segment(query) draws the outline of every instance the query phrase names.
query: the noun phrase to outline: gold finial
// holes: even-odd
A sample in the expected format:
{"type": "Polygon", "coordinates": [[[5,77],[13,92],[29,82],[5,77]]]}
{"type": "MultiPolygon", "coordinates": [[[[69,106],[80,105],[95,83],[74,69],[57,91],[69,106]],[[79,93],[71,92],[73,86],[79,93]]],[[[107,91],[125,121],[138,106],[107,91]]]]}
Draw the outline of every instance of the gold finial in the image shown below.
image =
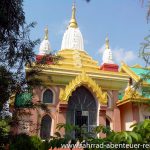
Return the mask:
{"type": "Polygon", "coordinates": [[[44,39],[47,40],[48,40],[48,27],[46,27],[45,30],[45,35],[44,39]]]}
{"type": "Polygon", "coordinates": [[[109,41],[108,34],[107,34],[105,42],[105,49],[109,49],[109,41]]]}
{"type": "Polygon", "coordinates": [[[77,28],[78,27],[75,16],[76,11],[75,4],[76,3],[73,3],[72,10],[72,16],[70,21],[69,26],[73,28],[77,28]]]}

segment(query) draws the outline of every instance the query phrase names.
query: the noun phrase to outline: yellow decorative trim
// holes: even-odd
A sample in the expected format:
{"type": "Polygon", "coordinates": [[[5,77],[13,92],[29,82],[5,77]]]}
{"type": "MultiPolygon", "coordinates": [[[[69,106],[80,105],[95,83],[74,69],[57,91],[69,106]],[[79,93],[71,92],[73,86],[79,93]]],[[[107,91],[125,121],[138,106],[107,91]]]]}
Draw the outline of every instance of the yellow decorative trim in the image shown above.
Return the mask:
{"type": "Polygon", "coordinates": [[[109,39],[107,34],[105,42],[105,49],[109,49],[109,39]]]}
{"type": "Polygon", "coordinates": [[[136,99],[132,99],[122,100],[117,102],[117,106],[120,106],[129,102],[136,102],[141,103],[145,103],[149,101],[150,101],[150,99],[146,98],[139,98],[141,99],[138,98],[136,99]]]}
{"type": "Polygon", "coordinates": [[[125,93],[122,99],[123,100],[118,100],[117,105],[118,106],[125,104],[129,102],[144,102],[142,103],[149,101],[150,99],[148,98],[146,98],[140,95],[133,87],[130,86],[129,85],[125,91],[125,93]]]}
{"type": "Polygon", "coordinates": [[[44,39],[47,40],[48,40],[48,27],[46,27],[45,30],[45,34],[44,39]]]}
{"type": "Polygon", "coordinates": [[[138,68],[142,68],[142,66],[138,64],[134,65],[131,67],[138,68]]]}
{"type": "MultiPolygon", "coordinates": [[[[132,71],[129,67],[130,66],[126,65],[123,61],[121,64],[122,65],[120,71],[121,72],[125,72],[126,73],[137,82],[139,82],[141,80],[140,76],[139,76],[132,71]]],[[[149,87],[150,85],[148,82],[144,81],[142,82],[142,86],[147,87],[149,87]]],[[[135,65],[135,68],[140,68],[140,65],[135,65]]]]}
{"type": "Polygon", "coordinates": [[[144,98],[132,87],[130,86],[129,85],[125,91],[125,93],[122,99],[123,100],[131,99],[135,99],[144,98]]]}
{"type": "Polygon", "coordinates": [[[100,104],[107,104],[107,94],[106,92],[102,92],[102,91],[101,87],[97,86],[99,85],[84,72],[86,71],[83,71],[83,72],[70,82],[65,88],[66,89],[62,89],[61,88],[59,97],[61,101],[68,101],[70,96],[71,96],[72,92],[75,91],[76,88],[82,85],[85,85],[92,90],[93,94],[94,93],[100,104]]]}
{"type": "Polygon", "coordinates": [[[121,70],[119,71],[124,71],[128,74],[137,82],[140,80],[140,77],[133,72],[124,62],[121,63],[122,67],[121,65],[121,70]]]}

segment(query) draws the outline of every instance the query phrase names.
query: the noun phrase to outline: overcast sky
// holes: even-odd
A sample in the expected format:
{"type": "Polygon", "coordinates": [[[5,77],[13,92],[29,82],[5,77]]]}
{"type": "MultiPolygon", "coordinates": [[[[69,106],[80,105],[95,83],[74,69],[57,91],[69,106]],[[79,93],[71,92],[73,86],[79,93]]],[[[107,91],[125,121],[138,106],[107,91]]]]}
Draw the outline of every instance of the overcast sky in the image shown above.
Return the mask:
{"type": "MultiPolygon", "coordinates": [[[[112,49],[114,61],[118,64],[123,60],[129,65],[133,65],[137,63],[144,65],[142,59],[138,58],[138,54],[141,42],[143,42],[144,37],[149,34],[149,25],[146,21],[146,4],[142,7],[140,0],[92,0],[88,3],[84,0],[76,0],[76,18],[84,39],[84,46],[86,51],[96,60],[101,64],[102,62],[102,53],[104,49],[105,38],[108,33],[109,37],[111,50],[112,49]]],[[[51,46],[54,51],[60,50],[62,38],[67,26],[71,16],[72,0],[24,0],[24,8],[27,24],[33,21],[37,22],[36,28],[32,30],[31,34],[31,38],[34,39],[40,38],[42,41],[44,34],[44,29],[48,24],[49,32],[49,38],[51,46]]],[[[37,54],[38,52],[39,46],[37,46],[35,50],[37,54]]]]}

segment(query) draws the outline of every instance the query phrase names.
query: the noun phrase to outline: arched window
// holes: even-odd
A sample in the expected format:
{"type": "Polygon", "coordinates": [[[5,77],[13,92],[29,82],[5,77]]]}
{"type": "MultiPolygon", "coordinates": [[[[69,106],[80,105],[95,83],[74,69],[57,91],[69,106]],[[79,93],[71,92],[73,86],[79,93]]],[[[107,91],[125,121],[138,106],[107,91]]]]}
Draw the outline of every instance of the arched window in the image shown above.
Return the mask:
{"type": "Polygon", "coordinates": [[[42,139],[49,139],[50,138],[51,124],[52,121],[50,116],[48,115],[46,115],[42,118],[41,123],[40,136],[42,139]]]}
{"type": "Polygon", "coordinates": [[[46,90],[43,94],[43,103],[53,103],[53,92],[52,91],[48,89],[49,90],[46,90]]]}

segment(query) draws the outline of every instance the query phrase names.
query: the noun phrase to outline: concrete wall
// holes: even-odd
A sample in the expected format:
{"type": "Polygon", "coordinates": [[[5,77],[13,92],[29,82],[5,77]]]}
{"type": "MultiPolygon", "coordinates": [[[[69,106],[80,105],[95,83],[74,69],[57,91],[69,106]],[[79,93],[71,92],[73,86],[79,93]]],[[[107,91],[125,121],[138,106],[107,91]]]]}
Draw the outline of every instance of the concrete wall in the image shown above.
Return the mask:
{"type": "Polygon", "coordinates": [[[48,115],[50,116],[52,120],[51,127],[50,135],[52,136],[56,130],[56,126],[58,122],[58,118],[59,114],[58,112],[59,102],[59,94],[60,88],[55,86],[53,86],[45,88],[41,86],[42,87],[38,87],[34,88],[33,93],[33,97],[32,102],[36,105],[34,109],[28,108],[17,110],[18,111],[13,113],[19,113],[18,118],[18,124],[11,128],[13,129],[10,130],[13,130],[15,134],[24,133],[26,133],[32,135],[39,135],[40,137],[40,128],[42,117],[47,114],[48,115]],[[43,103],[42,102],[43,94],[46,89],[51,89],[53,93],[53,103],[49,104],[46,104],[47,111],[46,111],[40,107],[42,106],[36,106],[43,103]]]}
{"type": "Polygon", "coordinates": [[[132,103],[127,103],[119,107],[120,108],[121,116],[121,130],[126,130],[130,131],[133,130],[129,127],[134,123],[133,118],[132,103]]]}

